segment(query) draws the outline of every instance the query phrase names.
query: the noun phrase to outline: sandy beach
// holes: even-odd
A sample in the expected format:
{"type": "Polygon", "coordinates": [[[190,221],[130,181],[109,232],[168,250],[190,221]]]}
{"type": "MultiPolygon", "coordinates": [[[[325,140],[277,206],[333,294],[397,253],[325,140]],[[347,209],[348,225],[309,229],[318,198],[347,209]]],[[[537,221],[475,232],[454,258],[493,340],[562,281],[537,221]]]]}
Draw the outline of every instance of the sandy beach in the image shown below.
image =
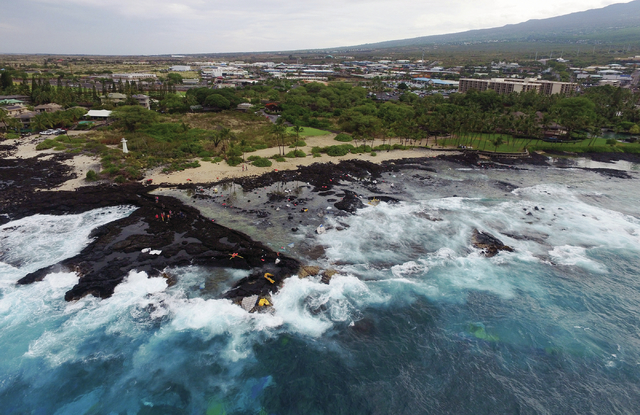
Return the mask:
{"type": "MultiPolygon", "coordinates": [[[[89,170],[93,170],[97,172],[101,170],[100,158],[95,156],[91,156],[80,154],[62,162],[72,168],[77,177],[67,181],[61,186],[46,190],[66,191],[93,184],[85,180],[86,175],[89,170]]],[[[44,160],[60,152],[51,149],[37,151],[36,146],[48,137],[42,136],[34,136],[24,139],[16,140],[17,150],[13,155],[6,157],[8,159],[27,159],[40,156],[44,160]]],[[[75,132],[69,132],[69,135],[79,135],[87,132],[75,132]]]]}
{"type": "MultiPolygon", "coordinates": [[[[343,160],[355,159],[378,163],[388,160],[424,157],[436,157],[440,152],[422,148],[406,150],[395,150],[378,152],[374,157],[370,153],[358,154],[348,154],[344,156],[334,157],[323,154],[319,157],[313,157],[311,151],[313,147],[322,147],[345,144],[334,140],[335,133],[321,136],[308,137],[304,139],[308,146],[298,148],[308,155],[303,158],[287,159],[283,162],[272,161],[272,167],[255,167],[248,162],[234,167],[230,166],[225,162],[214,163],[200,160],[200,167],[169,173],[163,173],[161,168],[147,171],[143,181],[152,180],[154,184],[166,184],[171,185],[187,183],[209,183],[231,178],[257,176],[275,170],[283,171],[288,170],[295,170],[300,166],[306,166],[316,163],[338,163],[343,160]]],[[[84,186],[96,184],[85,180],[86,175],[89,170],[100,171],[101,167],[99,157],[80,154],[63,162],[73,168],[77,178],[66,181],[62,186],[50,190],[71,190],[84,186]]],[[[36,136],[25,139],[16,140],[17,151],[7,159],[26,159],[40,156],[44,159],[59,152],[52,149],[38,151],[35,146],[48,137],[42,136],[36,136]]],[[[254,155],[268,158],[278,153],[278,148],[268,148],[245,154],[245,158],[254,155]]],[[[70,132],[70,136],[85,133],[83,132],[70,132]]],[[[293,149],[286,148],[287,152],[293,149]]],[[[397,139],[392,142],[397,144],[397,139]]],[[[376,142],[376,146],[382,143],[376,142]]]]}
{"type": "MultiPolygon", "coordinates": [[[[229,166],[226,162],[215,163],[200,161],[201,167],[172,173],[162,173],[160,169],[146,173],[145,180],[151,179],[156,184],[178,184],[190,182],[199,183],[207,183],[230,178],[254,176],[275,170],[296,170],[298,166],[306,166],[316,163],[337,163],[343,160],[356,159],[377,163],[387,160],[422,157],[434,157],[441,153],[426,149],[396,150],[377,152],[377,156],[373,156],[369,153],[359,154],[348,154],[344,156],[334,157],[323,154],[319,157],[313,157],[311,151],[313,147],[322,147],[345,144],[334,140],[335,133],[322,136],[308,137],[304,138],[307,146],[298,148],[306,153],[307,157],[302,158],[288,159],[284,162],[272,161],[272,167],[258,167],[245,163],[245,171],[242,167],[242,164],[234,167],[229,166]]],[[[254,155],[262,157],[270,157],[278,153],[278,148],[269,148],[245,154],[245,158],[254,155]]],[[[356,145],[355,141],[347,144],[356,145]]],[[[379,146],[382,141],[374,143],[379,146]]],[[[286,148],[287,152],[294,149],[286,148]]]]}

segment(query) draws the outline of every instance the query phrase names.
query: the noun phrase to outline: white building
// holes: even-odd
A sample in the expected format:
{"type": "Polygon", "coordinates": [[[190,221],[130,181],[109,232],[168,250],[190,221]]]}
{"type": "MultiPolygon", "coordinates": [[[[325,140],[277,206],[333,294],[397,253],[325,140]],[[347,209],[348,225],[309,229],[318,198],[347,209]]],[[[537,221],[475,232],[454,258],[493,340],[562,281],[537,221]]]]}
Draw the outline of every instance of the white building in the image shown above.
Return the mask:
{"type": "Polygon", "coordinates": [[[182,72],[191,71],[191,66],[185,65],[176,65],[169,68],[169,71],[178,72],[182,72]]]}
{"type": "Polygon", "coordinates": [[[156,74],[142,73],[118,73],[113,75],[112,73],[111,78],[115,80],[130,81],[136,81],[145,79],[146,80],[152,80],[156,78],[156,74]]]}

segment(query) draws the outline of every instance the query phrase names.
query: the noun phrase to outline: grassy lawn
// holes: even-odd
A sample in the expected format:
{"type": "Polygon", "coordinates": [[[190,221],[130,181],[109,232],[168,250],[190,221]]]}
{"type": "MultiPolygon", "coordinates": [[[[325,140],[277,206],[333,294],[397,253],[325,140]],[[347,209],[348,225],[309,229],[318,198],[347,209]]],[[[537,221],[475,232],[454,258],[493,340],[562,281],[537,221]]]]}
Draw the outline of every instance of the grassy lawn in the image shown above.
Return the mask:
{"type": "Polygon", "coordinates": [[[523,152],[525,148],[536,151],[555,151],[578,152],[625,152],[636,153],[640,152],[640,143],[618,143],[614,146],[607,145],[605,138],[588,139],[576,142],[564,143],[558,143],[546,142],[542,140],[532,139],[514,138],[510,135],[490,134],[474,134],[472,135],[464,135],[459,138],[438,139],[438,146],[455,147],[462,145],[475,149],[494,152],[513,153],[523,152]],[[492,141],[500,136],[504,142],[496,148],[492,141]]]}
{"type": "MultiPolygon", "coordinates": [[[[303,131],[300,134],[301,137],[317,136],[328,135],[326,134],[331,134],[329,131],[321,130],[309,127],[303,127],[303,131]]],[[[295,134],[291,126],[287,128],[287,133],[290,134],[295,134]]]]}

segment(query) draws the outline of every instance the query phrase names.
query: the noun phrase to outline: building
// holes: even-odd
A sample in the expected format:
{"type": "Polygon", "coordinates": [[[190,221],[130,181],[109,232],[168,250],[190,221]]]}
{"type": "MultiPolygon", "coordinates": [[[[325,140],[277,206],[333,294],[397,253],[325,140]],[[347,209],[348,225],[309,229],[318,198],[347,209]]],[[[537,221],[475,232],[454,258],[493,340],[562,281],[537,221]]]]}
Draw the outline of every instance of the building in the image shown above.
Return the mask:
{"type": "Polygon", "coordinates": [[[0,101],[0,106],[4,106],[11,105],[9,106],[18,105],[23,105],[24,103],[23,101],[15,99],[3,99],[1,100],[0,101]]]}
{"type": "Polygon", "coordinates": [[[105,96],[100,97],[102,105],[103,104],[110,103],[114,104],[118,104],[123,103],[126,101],[127,97],[125,94],[119,93],[109,93],[105,96]]]}
{"type": "Polygon", "coordinates": [[[253,105],[249,103],[241,103],[237,105],[236,109],[240,111],[245,112],[249,111],[252,109],[253,105]]]}
{"type": "Polygon", "coordinates": [[[576,84],[572,83],[564,82],[549,81],[532,78],[520,79],[504,79],[500,78],[486,79],[477,79],[461,78],[459,82],[459,92],[464,93],[472,89],[481,92],[490,89],[495,91],[500,94],[507,94],[515,92],[522,92],[535,91],[546,95],[559,94],[569,94],[576,90],[576,84]]]}
{"type": "Polygon", "coordinates": [[[93,120],[107,120],[110,116],[112,112],[113,111],[105,110],[89,110],[84,116],[85,118],[93,120]]]}
{"type": "Polygon", "coordinates": [[[36,112],[32,111],[29,111],[21,113],[13,117],[14,118],[18,119],[21,123],[23,129],[29,129],[32,121],[38,114],[36,112]]]}
{"type": "Polygon", "coordinates": [[[140,106],[142,106],[147,109],[150,109],[150,98],[148,95],[140,94],[135,94],[137,95],[132,95],[132,98],[136,100],[140,106]]]}
{"type": "Polygon", "coordinates": [[[59,111],[61,111],[63,107],[61,105],[54,103],[50,103],[48,104],[44,104],[34,107],[35,112],[38,113],[53,113],[59,111]]]}
{"type": "Polygon", "coordinates": [[[149,80],[156,80],[156,74],[142,73],[120,73],[118,74],[112,74],[111,77],[114,80],[130,81],[149,80]]]}
{"type": "Polygon", "coordinates": [[[192,71],[191,66],[183,65],[174,65],[176,66],[171,66],[169,69],[169,71],[178,72],[183,72],[192,71]]]}
{"type": "Polygon", "coordinates": [[[11,105],[3,108],[9,117],[16,117],[21,114],[24,113],[29,112],[28,108],[23,105],[11,105]]]}

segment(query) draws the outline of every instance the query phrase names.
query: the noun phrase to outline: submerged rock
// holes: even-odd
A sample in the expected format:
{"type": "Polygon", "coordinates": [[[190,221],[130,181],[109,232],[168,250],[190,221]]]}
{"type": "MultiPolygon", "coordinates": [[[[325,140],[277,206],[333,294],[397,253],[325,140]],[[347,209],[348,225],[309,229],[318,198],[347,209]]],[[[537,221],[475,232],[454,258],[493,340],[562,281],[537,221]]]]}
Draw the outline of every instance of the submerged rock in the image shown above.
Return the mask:
{"type": "Polygon", "coordinates": [[[506,251],[513,252],[513,248],[503,244],[503,242],[498,239],[491,234],[479,231],[476,229],[474,229],[471,239],[471,241],[474,247],[481,249],[486,257],[492,257],[496,255],[499,251],[506,251]]]}
{"type": "Polygon", "coordinates": [[[320,267],[316,266],[302,266],[298,272],[298,277],[301,278],[305,278],[308,276],[313,276],[318,275],[320,271],[320,267]]]}
{"type": "Polygon", "coordinates": [[[325,270],[322,274],[321,282],[325,284],[329,284],[331,279],[333,275],[337,274],[337,271],[333,269],[327,269],[329,270],[325,270]]]}

